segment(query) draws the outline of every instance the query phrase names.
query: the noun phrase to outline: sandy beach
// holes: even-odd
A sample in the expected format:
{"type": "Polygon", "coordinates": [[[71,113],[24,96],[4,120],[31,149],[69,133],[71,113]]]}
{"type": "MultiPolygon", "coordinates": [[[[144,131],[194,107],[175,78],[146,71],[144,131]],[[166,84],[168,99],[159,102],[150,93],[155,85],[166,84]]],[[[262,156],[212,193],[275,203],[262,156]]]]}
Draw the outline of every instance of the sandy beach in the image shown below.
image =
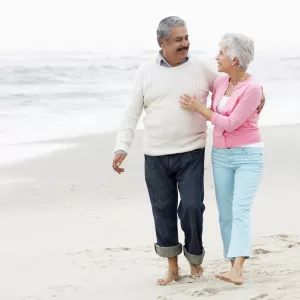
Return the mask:
{"type": "Polygon", "coordinates": [[[0,250],[1,268],[0,300],[106,300],[110,299],[139,300],[157,299],[166,300],[210,299],[247,300],[295,300],[300,299],[300,198],[299,193],[300,175],[299,171],[300,161],[300,125],[289,126],[261,128],[265,144],[265,170],[263,179],[253,206],[252,217],[253,255],[245,265],[245,285],[235,286],[215,279],[214,274],[227,269],[229,265],[223,258],[210,161],[211,141],[211,130],[209,130],[206,150],[205,197],[206,210],[205,214],[204,241],[207,255],[204,262],[205,274],[199,279],[190,278],[187,261],[180,255],[182,279],[166,287],[156,286],[156,279],[162,276],[166,269],[166,261],[156,256],[153,245],[155,238],[152,214],[144,179],[141,131],[137,132],[133,146],[125,164],[125,174],[118,176],[111,168],[112,152],[116,133],[85,136],[31,145],[36,147],[57,144],[66,145],[62,150],[27,160],[0,166],[1,209],[0,215],[1,246],[0,250]]]}

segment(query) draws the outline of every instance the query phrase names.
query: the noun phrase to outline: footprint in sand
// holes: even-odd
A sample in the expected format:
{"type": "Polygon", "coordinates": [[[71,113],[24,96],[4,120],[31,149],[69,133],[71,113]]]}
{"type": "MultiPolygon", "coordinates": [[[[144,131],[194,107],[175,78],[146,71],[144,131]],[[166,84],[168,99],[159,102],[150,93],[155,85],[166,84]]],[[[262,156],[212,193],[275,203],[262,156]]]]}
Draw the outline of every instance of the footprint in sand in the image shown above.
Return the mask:
{"type": "Polygon", "coordinates": [[[191,275],[181,275],[179,279],[178,278],[178,282],[183,283],[193,283],[195,282],[194,277],[193,279],[191,275]]]}
{"type": "Polygon", "coordinates": [[[263,299],[269,296],[267,295],[269,294],[261,294],[257,296],[249,299],[250,300],[256,300],[263,299]]]}
{"type": "Polygon", "coordinates": [[[285,239],[289,238],[289,235],[284,234],[280,234],[276,237],[281,237],[279,238],[285,239]]]}
{"type": "Polygon", "coordinates": [[[207,282],[208,280],[209,279],[203,276],[199,277],[196,277],[189,274],[185,275],[181,275],[179,280],[176,282],[185,283],[193,283],[201,281],[203,284],[203,282],[207,282]]]}
{"type": "Polygon", "coordinates": [[[260,248],[256,249],[254,249],[253,252],[253,254],[258,255],[263,254],[267,254],[271,252],[271,251],[260,248]]]}
{"type": "Polygon", "coordinates": [[[125,247],[120,247],[118,248],[105,248],[105,251],[116,252],[124,251],[128,251],[132,249],[131,248],[125,247]]]}
{"type": "Polygon", "coordinates": [[[188,289],[182,292],[186,295],[188,295],[194,297],[207,296],[211,296],[215,295],[220,292],[219,291],[218,289],[210,288],[206,288],[201,290],[195,289],[188,289]]]}
{"type": "Polygon", "coordinates": [[[75,191],[76,187],[76,185],[74,185],[68,190],[71,191],[75,191]]]}
{"type": "Polygon", "coordinates": [[[279,238],[278,237],[283,241],[288,242],[290,243],[286,246],[289,248],[291,248],[295,246],[300,245],[300,242],[298,242],[294,240],[293,239],[290,235],[282,234],[280,234],[275,237],[279,238]]]}

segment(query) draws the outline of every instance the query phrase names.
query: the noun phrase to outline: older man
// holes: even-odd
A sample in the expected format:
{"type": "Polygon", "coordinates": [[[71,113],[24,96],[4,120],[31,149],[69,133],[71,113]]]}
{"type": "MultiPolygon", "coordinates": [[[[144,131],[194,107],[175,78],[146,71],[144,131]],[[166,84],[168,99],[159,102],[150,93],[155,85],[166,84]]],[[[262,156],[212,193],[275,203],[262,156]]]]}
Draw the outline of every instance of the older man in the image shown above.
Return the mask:
{"type": "Polygon", "coordinates": [[[143,109],[147,112],[144,121],[145,130],[144,135],[145,177],[153,212],[157,241],[155,245],[155,251],[159,256],[168,258],[169,268],[165,277],[158,280],[158,284],[165,285],[179,278],[177,258],[182,251],[189,262],[192,276],[200,276],[203,272],[201,265],[205,254],[202,241],[204,202],[204,162],[207,124],[205,119],[200,114],[190,111],[183,110],[178,103],[180,96],[184,94],[195,94],[201,103],[206,103],[208,94],[212,91],[213,83],[218,75],[207,68],[205,64],[188,55],[190,43],[185,22],[181,18],[173,16],[164,19],[160,22],[157,31],[157,39],[161,49],[156,60],[145,63],[137,71],[133,85],[131,101],[128,106],[117,137],[113,165],[114,170],[120,174],[125,170],[120,167],[127,154],[133,140],[135,130],[143,109]],[[184,247],[179,243],[177,223],[177,213],[185,236],[184,247]],[[181,200],[178,207],[178,189],[181,200]]]}

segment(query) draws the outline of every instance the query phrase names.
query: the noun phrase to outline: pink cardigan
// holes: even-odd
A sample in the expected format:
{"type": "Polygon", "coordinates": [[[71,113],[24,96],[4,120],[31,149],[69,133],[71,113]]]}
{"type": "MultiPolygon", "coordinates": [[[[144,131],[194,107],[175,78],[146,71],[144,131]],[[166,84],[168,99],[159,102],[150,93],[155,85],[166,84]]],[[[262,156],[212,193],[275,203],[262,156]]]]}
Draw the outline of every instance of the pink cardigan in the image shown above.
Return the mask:
{"type": "Polygon", "coordinates": [[[213,137],[213,145],[217,148],[229,148],[242,146],[254,143],[261,142],[261,136],[258,127],[259,114],[257,114],[257,108],[261,102],[262,94],[261,85],[254,80],[252,76],[245,81],[240,83],[235,87],[233,92],[226,105],[226,109],[224,115],[218,113],[217,108],[218,104],[228,88],[229,80],[229,75],[219,77],[215,80],[213,89],[212,100],[212,104],[211,108],[213,112],[211,122],[214,126],[213,137]]]}

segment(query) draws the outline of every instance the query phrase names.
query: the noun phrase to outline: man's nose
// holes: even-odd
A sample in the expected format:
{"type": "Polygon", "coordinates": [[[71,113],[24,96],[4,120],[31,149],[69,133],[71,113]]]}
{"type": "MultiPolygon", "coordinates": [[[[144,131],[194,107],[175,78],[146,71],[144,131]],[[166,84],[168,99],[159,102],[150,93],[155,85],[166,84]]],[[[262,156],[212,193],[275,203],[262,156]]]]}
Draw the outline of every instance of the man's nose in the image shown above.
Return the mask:
{"type": "Polygon", "coordinates": [[[189,47],[189,43],[190,45],[189,41],[183,41],[182,44],[183,47],[189,47]]]}

